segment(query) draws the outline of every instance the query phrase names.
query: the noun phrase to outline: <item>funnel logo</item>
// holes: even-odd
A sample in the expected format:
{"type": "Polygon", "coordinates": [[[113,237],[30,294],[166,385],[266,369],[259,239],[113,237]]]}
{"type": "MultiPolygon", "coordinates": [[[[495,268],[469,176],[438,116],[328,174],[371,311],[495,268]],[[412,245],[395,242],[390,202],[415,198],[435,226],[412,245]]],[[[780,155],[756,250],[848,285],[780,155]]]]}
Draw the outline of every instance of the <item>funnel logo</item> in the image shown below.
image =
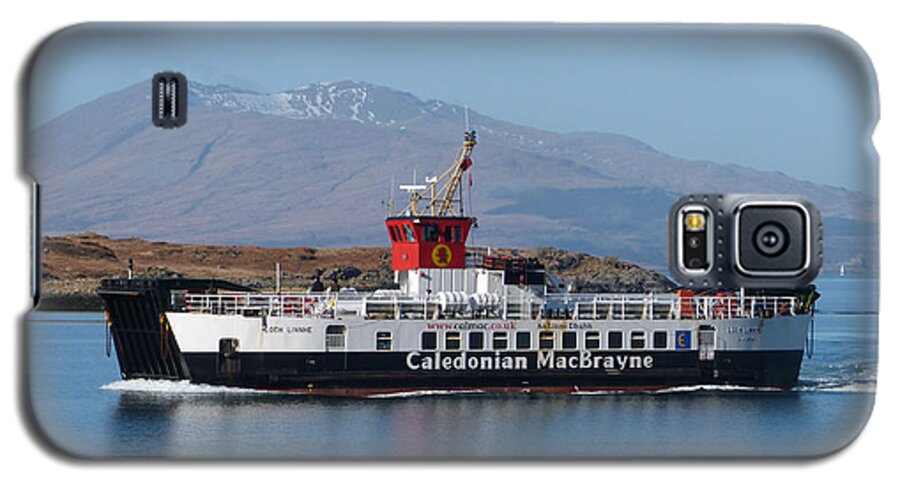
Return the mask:
{"type": "Polygon", "coordinates": [[[452,259],[452,253],[450,249],[447,245],[443,244],[437,244],[432,251],[432,260],[435,265],[440,268],[447,267],[450,263],[452,259]]]}

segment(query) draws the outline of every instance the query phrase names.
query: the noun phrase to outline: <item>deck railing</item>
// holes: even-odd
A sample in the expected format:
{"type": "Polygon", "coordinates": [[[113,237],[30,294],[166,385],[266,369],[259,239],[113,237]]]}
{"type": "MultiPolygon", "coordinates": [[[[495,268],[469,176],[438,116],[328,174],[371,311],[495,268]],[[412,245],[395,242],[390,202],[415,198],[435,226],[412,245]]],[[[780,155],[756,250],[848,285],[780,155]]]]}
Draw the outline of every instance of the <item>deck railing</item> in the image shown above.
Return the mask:
{"type": "Polygon", "coordinates": [[[447,309],[435,298],[426,299],[399,295],[381,295],[358,293],[229,293],[208,294],[184,292],[173,294],[172,306],[177,310],[195,313],[230,315],[260,315],[306,317],[326,317],[359,316],[368,319],[466,319],[481,318],[526,319],[613,320],[673,320],[696,319],[703,320],[769,317],[805,313],[796,296],[680,296],[676,294],[563,294],[544,297],[517,297],[499,300],[493,307],[476,309],[466,306],[447,309]]]}

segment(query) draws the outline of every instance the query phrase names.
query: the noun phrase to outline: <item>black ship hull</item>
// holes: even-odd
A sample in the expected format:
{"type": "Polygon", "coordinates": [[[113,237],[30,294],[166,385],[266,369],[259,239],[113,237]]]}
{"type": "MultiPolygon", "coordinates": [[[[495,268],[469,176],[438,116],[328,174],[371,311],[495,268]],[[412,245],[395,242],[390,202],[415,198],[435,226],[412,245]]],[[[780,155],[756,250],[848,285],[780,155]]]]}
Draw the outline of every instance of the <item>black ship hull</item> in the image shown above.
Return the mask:
{"type": "MultiPolygon", "coordinates": [[[[527,370],[410,370],[408,365],[409,353],[400,352],[282,353],[245,353],[225,359],[220,353],[191,353],[183,356],[192,382],[263,389],[276,389],[328,395],[359,395],[424,390],[478,390],[482,391],[569,392],[601,390],[653,390],[672,387],[699,385],[724,385],[788,389],[796,385],[802,359],[802,351],[719,352],[714,360],[701,363],[697,352],[661,352],[641,354],[642,359],[651,356],[655,364],[652,369],[604,370],[584,370],[534,369],[539,359],[537,352],[511,354],[525,358],[529,365],[527,370]]],[[[492,353],[457,353],[442,353],[442,358],[451,360],[491,357],[492,353]]],[[[635,355],[624,352],[617,354],[604,353],[619,363],[635,355]]],[[[554,357],[578,359],[578,353],[555,352],[554,357]]]]}
{"type": "MultiPolygon", "coordinates": [[[[719,352],[713,361],[701,362],[697,352],[661,352],[641,354],[642,359],[651,356],[655,364],[651,369],[572,370],[544,369],[534,370],[539,358],[537,352],[511,354],[526,358],[529,365],[527,370],[410,370],[408,365],[409,353],[400,352],[288,353],[245,353],[226,359],[219,353],[194,353],[183,355],[193,382],[264,389],[277,389],[319,394],[358,395],[423,390],[468,390],[493,391],[570,392],[600,390],[652,390],[673,387],[699,385],[725,385],[787,389],[796,385],[802,359],[802,351],[737,352],[719,352]]],[[[442,358],[451,360],[491,357],[492,353],[457,353],[442,353],[442,358]]],[[[624,352],[619,354],[604,353],[619,363],[635,355],[624,352]]],[[[579,359],[578,353],[554,352],[554,358],[579,359]]]]}

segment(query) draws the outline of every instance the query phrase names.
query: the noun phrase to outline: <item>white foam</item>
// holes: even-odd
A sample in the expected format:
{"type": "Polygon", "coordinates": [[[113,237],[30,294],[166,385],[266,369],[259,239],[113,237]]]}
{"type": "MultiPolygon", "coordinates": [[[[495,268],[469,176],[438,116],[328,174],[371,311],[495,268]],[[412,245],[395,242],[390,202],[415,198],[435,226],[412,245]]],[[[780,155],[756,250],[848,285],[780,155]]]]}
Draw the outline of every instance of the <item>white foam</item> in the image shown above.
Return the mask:
{"type": "MultiPolygon", "coordinates": [[[[274,390],[266,390],[191,383],[186,380],[181,381],[161,380],[134,379],[130,380],[120,380],[101,386],[101,390],[110,391],[170,395],[251,395],[274,394],[293,394],[297,392],[274,390]]],[[[633,394],[669,394],[703,392],[782,392],[781,388],[765,387],[755,387],[724,385],[694,385],[673,387],[649,391],[607,390],[577,390],[569,395],[590,396],[633,394]]],[[[873,383],[821,384],[799,386],[791,390],[801,392],[860,393],[875,393],[877,384],[873,383]]],[[[477,389],[457,390],[443,390],[435,389],[395,392],[369,395],[368,398],[409,398],[433,396],[463,395],[484,394],[484,390],[477,389]]]]}
{"type": "Polygon", "coordinates": [[[581,390],[570,393],[572,395],[608,395],[639,394],[652,395],[703,392],[764,392],[781,391],[781,388],[765,387],[757,387],[722,385],[691,385],[689,386],[677,386],[664,388],[656,390],[597,390],[585,391],[581,390]]]}
{"type": "Polygon", "coordinates": [[[430,396],[455,395],[468,394],[480,394],[485,392],[482,390],[472,389],[474,390],[421,390],[402,392],[398,392],[378,394],[368,395],[367,398],[410,398],[430,396]]]}
{"type": "Polygon", "coordinates": [[[186,380],[180,381],[162,380],[132,379],[130,380],[120,380],[101,386],[101,390],[128,392],[135,392],[153,394],[202,395],[227,394],[258,394],[281,393],[277,391],[262,390],[192,383],[186,380]]]}
{"type": "Polygon", "coordinates": [[[758,387],[748,386],[726,385],[695,385],[697,386],[674,387],[668,389],[660,390],[659,393],[678,392],[710,391],[719,392],[780,392],[784,390],[777,387],[758,387]]]}
{"type": "Polygon", "coordinates": [[[841,393],[876,393],[876,383],[850,383],[836,384],[821,384],[797,387],[796,390],[803,392],[818,392],[841,393]]]}
{"type": "Polygon", "coordinates": [[[619,395],[629,393],[625,390],[579,390],[570,393],[570,395],[619,395]]]}

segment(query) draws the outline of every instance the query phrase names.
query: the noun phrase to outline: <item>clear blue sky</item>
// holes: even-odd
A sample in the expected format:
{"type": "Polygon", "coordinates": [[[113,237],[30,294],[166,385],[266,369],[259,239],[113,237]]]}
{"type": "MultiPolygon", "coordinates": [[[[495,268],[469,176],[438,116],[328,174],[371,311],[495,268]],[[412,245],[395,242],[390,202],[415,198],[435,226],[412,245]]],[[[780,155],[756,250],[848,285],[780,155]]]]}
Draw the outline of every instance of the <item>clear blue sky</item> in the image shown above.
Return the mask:
{"type": "Polygon", "coordinates": [[[496,118],[553,131],[601,131],[630,135],[674,156],[743,165],[764,170],[779,170],[798,178],[870,192],[874,174],[865,136],[877,110],[871,103],[869,64],[851,48],[827,33],[784,29],[760,31],[708,27],[698,32],[686,27],[667,30],[632,27],[609,28],[537,25],[497,26],[297,26],[281,25],[230,27],[184,24],[174,27],[96,25],[71,28],[51,40],[35,61],[31,82],[30,123],[34,127],[101,95],[148,79],[159,70],[179,70],[195,81],[227,84],[268,93],[316,81],[360,80],[408,91],[419,97],[469,105],[472,109],[496,118]]]}

